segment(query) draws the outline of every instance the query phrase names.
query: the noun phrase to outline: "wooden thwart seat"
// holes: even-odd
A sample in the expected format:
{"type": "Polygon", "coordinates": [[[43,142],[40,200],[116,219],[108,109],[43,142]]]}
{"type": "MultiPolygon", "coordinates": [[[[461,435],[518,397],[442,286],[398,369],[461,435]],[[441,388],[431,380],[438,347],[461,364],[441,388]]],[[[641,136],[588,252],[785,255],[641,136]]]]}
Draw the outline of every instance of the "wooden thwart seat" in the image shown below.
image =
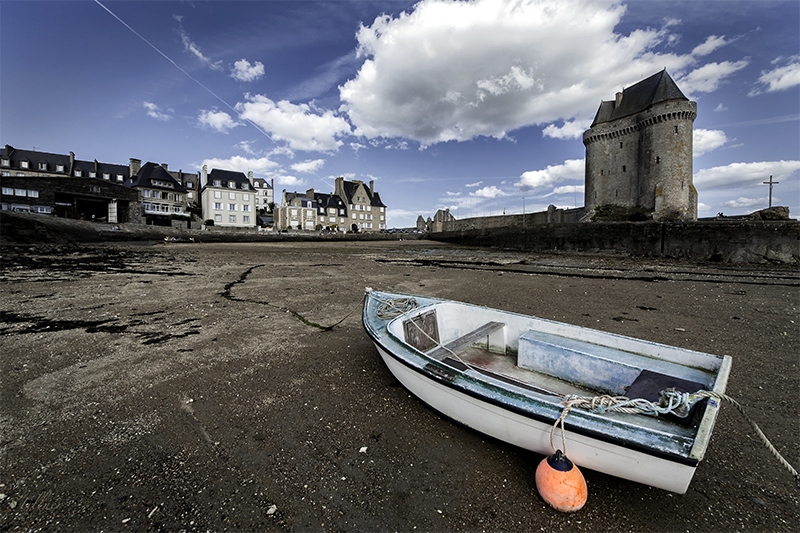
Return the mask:
{"type": "Polygon", "coordinates": [[[506,326],[500,322],[490,322],[444,345],[431,350],[428,355],[440,361],[453,353],[457,353],[462,350],[476,343],[482,339],[486,339],[488,344],[488,336],[506,326]]]}

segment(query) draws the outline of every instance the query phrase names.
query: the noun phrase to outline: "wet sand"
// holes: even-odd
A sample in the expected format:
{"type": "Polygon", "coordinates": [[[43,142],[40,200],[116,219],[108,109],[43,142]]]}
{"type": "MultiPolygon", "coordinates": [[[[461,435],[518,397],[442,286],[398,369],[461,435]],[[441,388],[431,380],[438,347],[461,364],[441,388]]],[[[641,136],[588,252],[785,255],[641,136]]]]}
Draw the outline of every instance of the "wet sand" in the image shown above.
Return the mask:
{"type": "Polygon", "coordinates": [[[10,531],[671,531],[793,531],[800,519],[800,492],[795,481],[765,449],[741,416],[729,405],[724,405],[706,456],[686,495],[676,495],[586,470],[590,498],[585,508],[573,516],[552,511],[536,494],[533,475],[541,456],[489,439],[433,413],[401,387],[384,366],[361,325],[360,310],[365,287],[455,299],[733,357],[728,393],[739,401],[796,469],[800,464],[798,409],[800,334],[800,276],[796,268],[723,266],[625,258],[519,253],[463,248],[426,241],[333,243],[48,245],[2,248],[0,298],[0,454],[0,529],[10,531]]]}

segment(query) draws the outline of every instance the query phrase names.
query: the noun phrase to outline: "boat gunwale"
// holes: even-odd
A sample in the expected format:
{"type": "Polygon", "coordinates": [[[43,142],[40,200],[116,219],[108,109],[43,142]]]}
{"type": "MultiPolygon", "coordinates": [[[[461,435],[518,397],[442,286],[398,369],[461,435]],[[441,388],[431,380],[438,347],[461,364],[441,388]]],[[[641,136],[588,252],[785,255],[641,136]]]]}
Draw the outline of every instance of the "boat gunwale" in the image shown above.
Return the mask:
{"type": "MultiPolygon", "coordinates": [[[[500,386],[489,382],[483,378],[492,376],[477,376],[465,373],[443,362],[430,357],[399,339],[388,330],[389,323],[411,314],[407,313],[387,320],[377,319],[382,322],[383,336],[401,351],[419,358],[420,362],[414,362],[402,356],[384,342],[381,333],[368,319],[369,305],[365,303],[362,313],[362,321],[367,332],[377,346],[394,359],[423,376],[426,380],[433,380],[460,393],[491,404],[508,411],[542,423],[553,424],[563,409],[559,404],[530,396],[531,391],[544,397],[558,398],[555,396],[528,390],[512,383],[505,382],[500,374],[495,378],[506,386],[500,386]],[[463,382],[451,381],[435,375],[425,370],[426,364],[434,364],[439,368],[462,378],[463,382]],[[503,393],[516,395],[519,405],[503,401],[487,393],[489,387],[503,393]],[[522,407],[526,403],[551,412],[550,416],[522,407]],[[508,385],[525,390],[528,394],[509,389],[508,385]],[[469,382],[474,387],[466,387],[469,382]]],[[[703,455],[697,452],[706,450],[711,432],[716,418],[716,408],[713,413],[705,414],[690,436],[673,435],[668,437],[685,440],[688,449],[684,452],[663,450],[627,439],[618,438],[565,420],[565,427],[572,432],[656,457],[663,458],[690,466],[696,466],[703,455]],[[706,430],[702,436],[697,433],[702,426],[706,430]]],[[[375,291],[388,297],[414,297],[429,301],[412,310],[417,314],[439,303],[445,303],[451,301],[436,298],[375,291]]],[[[601,417],[589,412],[576,411],[572,414],[597,426],[609,421],[608,417],[601,417]]],[[[723,365],[729,368],[730,357],[686,350],[686,351],[720,359],[723,365]]],[[[633,429],[636,425],[615,420],[613,422],[633,429]]],[[[660,435],[657,431],[646,430],[653,435],[660,435]]],[[[423,401],[428,406],[439,412],[436,408],[423,401]]],[[[718,384],[715,373],[715,391],[718,384]]],[[[527,318],[537,318],[524,315],[518,315],[527,318]]],[[[466,303],[464,305],[480,308],[466,303]]]]}

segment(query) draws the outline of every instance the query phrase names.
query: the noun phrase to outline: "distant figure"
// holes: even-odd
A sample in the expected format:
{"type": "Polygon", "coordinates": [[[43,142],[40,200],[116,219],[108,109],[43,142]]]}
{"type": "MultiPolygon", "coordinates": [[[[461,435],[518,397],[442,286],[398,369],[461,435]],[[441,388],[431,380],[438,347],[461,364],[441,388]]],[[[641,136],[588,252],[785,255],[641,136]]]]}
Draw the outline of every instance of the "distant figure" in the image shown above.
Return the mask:
{"type": "Polygon", "coordinates": [[[92,222],[96,221],[95,220],[95,216],[93,213],[91,218],[92,222]]]}

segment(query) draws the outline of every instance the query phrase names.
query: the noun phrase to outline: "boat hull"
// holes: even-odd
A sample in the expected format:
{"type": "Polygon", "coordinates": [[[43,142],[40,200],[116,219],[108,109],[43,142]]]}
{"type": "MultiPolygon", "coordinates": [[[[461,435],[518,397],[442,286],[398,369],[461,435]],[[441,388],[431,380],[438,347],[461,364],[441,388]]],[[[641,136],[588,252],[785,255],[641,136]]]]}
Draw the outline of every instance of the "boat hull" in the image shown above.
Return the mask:
{"type": "MultiPolygon", "coordinates": [[[[389,370],[406,389],[427,405],[451,419],[472,429],[507,443],[544,455],[552,453],[550,442],[551,424],[536,420],[493,403],[462,393],[403,364],[379,344],[375,343],[377,350],[389,370]]],[[[681,494],[686,492],[696,469],[696,465],[688,465],[574,433],[567,432],[568,457],[577,465],[621,478],[681,494]]],[[[555,442],[558,448],[561,442],[560,429],[556,429],[555,442]]]]}

